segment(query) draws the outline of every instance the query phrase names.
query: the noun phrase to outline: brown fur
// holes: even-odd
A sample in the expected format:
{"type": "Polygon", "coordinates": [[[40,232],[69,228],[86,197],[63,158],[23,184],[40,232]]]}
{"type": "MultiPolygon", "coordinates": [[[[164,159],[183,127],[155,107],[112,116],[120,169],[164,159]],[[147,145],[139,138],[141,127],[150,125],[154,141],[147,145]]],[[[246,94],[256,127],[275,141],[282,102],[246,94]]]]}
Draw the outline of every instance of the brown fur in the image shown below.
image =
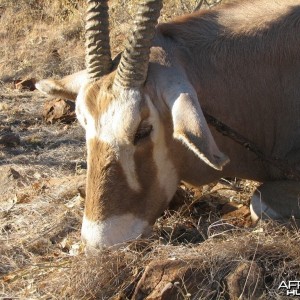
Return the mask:
{"type": "Polygon", "coordinates": [[[300,36],[296,33],[300,31],[300,0],[288,0],[281,4],[275,1],[259,1],[243,1],[234,5],[223,6],[218,9],[207,11],[202,11],[180,17],[171,22],[159,25],[158,30],[162,35],[170,38],[176,42],[180,46],[192,52],[190,54],[200,62],[204,60],[214,64],[230,60],[229,63],[234,65],[241,60],[248,59],[249,55],[254,60],[253,63],[259,63],[266,60],[270,62],[274,62],[279,63],[297,55],[299,50],[300,36]]]}
{"type": "MultiPolygon", "coordinates": [[[[260,1],[245,1],[208,11],[199,12],[181,17],[169,23],[159,25],[155,46],[169,47],[167,52],[172,58],[174,64],[180,64],[185,68],[186,74],[196,90],[202,108],[252,141],[267,155],[283,157],[289,152],[291,153],[300,147],[300,143],[297,131],[300,125],[293,120],[299,120],[300,110],[299,105],[294,105],[300,100],[300,58],[299,54],[300,44],[300,0],[276,1],[260,1]]],[[[234,167],[233,176],[237,176],[259,180],[282,178],[278,171],[253,161],[255,156],[216,134],[217,145],[223,145],[222,149],[230,156],[231,162],[229,167],[234,167]],[[240,157],[249,162],[244,165],[240,163],[240,157]]]]}
{"type": "Polygon", "coordinates": [[[136,169],[139,182],[142,188],[140,192],[136,192],[130,189],[128,185],[122,168],[110,146],[96,139],[93,139],[88,142],[88,170],[87,179],[85,216],[92,221],[101,221],[114,215],[122,215],[130,212],[141,219],[145,219],[152,224],[157,216],[167,205],[166,201],[152,201],[153,197],[158,193],[164,195],[156,178],[157,171],[153,159],[153,145],[150,140],[146,141],[147,145],[139,145],[134,155],[134,159],[137,169],[136,169]],[[145,161],[145,156],[151,159],[145,161]]]}
{"type": "Polygon", "coordinates": [[[89,85],[85,93],[85,102],[89,112],[96,121],[101,115],[101,114],[105,113],[109,105],[114,97],[112,90],[112,86],[115,73],[111,73],[110,75],[104,76],[99,80],[89,85]]]}

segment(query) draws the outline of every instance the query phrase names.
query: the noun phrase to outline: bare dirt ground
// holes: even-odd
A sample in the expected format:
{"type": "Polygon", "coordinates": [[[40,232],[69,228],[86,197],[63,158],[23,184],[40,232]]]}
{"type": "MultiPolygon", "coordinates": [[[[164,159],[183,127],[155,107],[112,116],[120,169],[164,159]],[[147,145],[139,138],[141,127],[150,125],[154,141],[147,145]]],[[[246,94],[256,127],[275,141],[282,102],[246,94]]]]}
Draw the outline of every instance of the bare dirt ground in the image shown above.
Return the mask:
{"type": "MultiPolygon", "coordinates": [[[[52,1],[68,8],[66,14],[73,12],[67,21],[55,19],[55,6],[48,1],[44,2],[48,14],[44,23],[22,27],[23,31],[10,27],[21,22],[18,17],[13,18],[12,12],[16,11],[21,18],[27,15],[31,4],[24,0],[18,2],[19,7],[11,6],[11,2],[0,0],[1,23],[0,38],[3,43],[1,67],[0,104],[0,299],[212,299],[287,299],[286,289],[277,289],[282,281],[300,280],[300,237],[298,228],[293,225],[289,228],[273,223],[261,223],[254,227],[250,221],[249,200],[258,183],[234,179],[226,179],[194,190],[181,185],[171,206],[156,222],[152,239],[129,242],[120,250],[107,249],[89,257],[85,256],[80,237],[80,229],[84,203],[81,193],[86,173],[86,160],[84,132],[76,121],[68,124],[59,121],[52,124],[46,123],[42,115],[47,98],[36,91],[16,90],[12,80],[31,76],[60,75],[79,70],[83,65],[83,50],[76,40],[82,33],[77,27],[82,21],[82,7],[69,6],[72,1],[52,1]],[[25,51],[24,45],[34,47],[39,34],[46,39],[44,44],[36,44],[39,52],[25,51]],[[7,35],[8,27],[15,33],[15,39],[9,43],[7,35]],[[16,62],[9,57],[9,49],[17,56],[16,62]],[[49,23],[57,26],[56,33],[51,32],[49,23]],[[69,57],[66,48],[73,51],[69,57]]],[[[114,52],[119,51],[120,43],[128,27],[126,18],[130,19],[133,2],[114,1],[113,35],[114,52]]],[[[191,11],[196,2],[188,1],[167,2],[163,18],[167,19],[181,11],[191,11]]]]}

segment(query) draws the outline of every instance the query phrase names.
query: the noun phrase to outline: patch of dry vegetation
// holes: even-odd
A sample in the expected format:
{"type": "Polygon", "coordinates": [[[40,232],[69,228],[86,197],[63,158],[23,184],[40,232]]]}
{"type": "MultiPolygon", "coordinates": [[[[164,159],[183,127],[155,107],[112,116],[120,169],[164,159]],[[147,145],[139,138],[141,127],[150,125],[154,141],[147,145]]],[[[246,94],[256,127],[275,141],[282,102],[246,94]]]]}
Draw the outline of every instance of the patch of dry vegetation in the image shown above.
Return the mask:
{"type": "Polygon", "coordinates": [[[227,219],[224,207],[235,204],[239,207],[248,207],[249,198],[256,184],[248,181],[231,182],[231,186],[222,183],[212,184],[195,191],[182,186],[178,191],[174,200],[173,207],[156,221],[153,238],[125,244],[119,250],[109,249],[86,257],[80,239],[80,227],[83,210],[83,199],[78,195],[77,186],[82,184],[83,174],[59,179],[41,178],[30,184],[34,192],[28,202],[20,200],[1,210],[0,237],[0,282],[2,289],[0,296],[4,298],[39,299],[143,299],[147,296],[156,299],[186,299],[227,299],[240,293],[248,300],[253,293],[255,299],[283,299],[284,292],[277,289],[282,280],[296,280],[300,277],[299,247],[300,237],[298,229],[289,230],[277,224],[263,223],[255,228],[249,227],[246,220],[249,216],[240,215],[227,219]]]}
{"type": "Polygon", "coordinates": [[[2,277],[2,284],[5,292],[4,297],[13,297],[40,299],[143,299],[148,296],[158,300],[163,295],[167,299],[236,299],[243,293],[242,299],[262,299],[284,299],[284,290],[278,290],[279,285],[282,280],[298,280],[300,275],[300,251],[299,247],[300,237],[298,231],[289,231],[275,224],[265,224],[253,230],[245,230],[225,232],[221,235],[209,238],[200,244],[190,245],[181,244],[176,246],[159,239],[140,241],[130,244],[118,251],[110,250],[102,251],[86,258],[82,252],[74,257],[70,256],[64,247],[64,255],[57,250],[53,255],[52,244],[42,237],[30,248],[22,247],[14,247],[14,252],[1,248],[2,273],[4,266],[15,267],[15,271],[11,270],[2,277]],[[241,267],[245,273],[241,275],[239,271],[241,267]],[[237,294],[235,292],[234,285],[237,285],[237,294]],[[164,289],[168,285],[168,290],[164,289]]]}
{"type": "MultiPolygon", "coordinates": [[[[225,235],[221,238],[211,238],[201,244],[191,247],[182,246],[162,245],[156,242],[143,241],[136,245],[132,244],[122,251],[112,251],[102,252],[96,256],[87,258],[84,262],[78,257],[73,261],[66,273],[62,274],[61,283],[67,284],[60,290],[61,295],[75,299],[142,299],[148,296],[158,299],[163,293],[163,288],[169,283],[173,284],[173,291],[164,294],[165,299],[228,299],[228,290],[226,286],[229,276],[234,274],[239,265],[244,264],[255,265],[260,270],[260,274],[256,274],[260,291],[256,294],[254,286],[247,292],[257,296],[274,299],[279,296],[278,286],[282,280],[299,280],[300,273],[299,260],[300,250],[298,246],[300,236],[289,232],[274,225],[269,224],[251,232],[243,231],[239,233],[225,235]],[[161,285],[161,289],[154,289],[161,285]],[[162,275],[159,269],[163,268],[162,275]],[[142,273],[145,272],[141,280],[142,273]]],[[[240,284],[247,285],[247,278],[241,278],[245,281],[240,284]]],[[[246,292],[243,299],[250,299],[246,292]]],[[[55,283],[49,290],[58,287],[55,283]]],[[[236,280],[242,280],[239,276],[236,280]]]]}
{"type": "MultiPolygon", "coordinates": [[[[53,76],[60,76],[73,73],[84,68],[84,31],[85,1],[63,0],[22,0],[18,1],[0,0],[0,39],[1,43],[0,54],[0,81],[9,82],[15,79],[27,77],[45,78],[53,76]]],[[[128,32],[134,16],[136,4],[136,0],[112,0],[110,4],[111,26],[111,41],[114,56],[121,51],[124,40],[128,32]]],[[[183,1],[179,0],[172,1],[165,0],[163,9],[162,20],[168,20],[173,17],[191,11],[196,8],[200,1],[194,0],[183,1]]],[[[216,0],[207,0],[202,4],[220,2],[216,0]]]]}
{"type": "Polygon", "coordinates": [[[4,81],[8,81],[12,79],[27,76],[35,76],[42,77],[53,76],[53,74],[62,75],[84,67],[84,58],[82,44],[82,34],[84,10],[83,5],[84,1],[63,0],[59,1],[37,1],[23,0],[17,1],[1,0],[0,5],[1,9],[0,32],[1,47],[0,52],[1,57],[0,66],[2,71],[0,80],[4,81]]]}
{"type": "MultiPolygon", "coordinates": [[[[80,229],[84,203],[78,188],[82,188],[86,172],[84,132],[76,122],[69,125],[58,123],[48,125],[40,118],[45,97],[39,94],[12,90],[10,85],[1,83],[0,100],[0,136],[8,133],[20,137],[14,146],[0,145],[0,299],[143,299],[148,296],[153,299],[229,299],[242,294],[245,299],[284,299],[284,291],[278,291],[279,282],[300,278],[299,246],[300,238],[298,228],[287,229],[276,224],[262,224],[252,229],[249,212],[249,199],[258,182],[226,180],[209,185],[197,190],[182,186],[174,197],[172,205],[155,223],[153,238],[123,245],[119,250],[108,249],[86,258],[80,239],[80,229]]],[[[61,0],[52,1],[48,0],[0,0],[0,55],[1,81],[9,82],[14,78],[33,76],[39,78],[69,74],[84,67],[83,32],[85,1],[61,0]]],[[[135,0],[112,0],[111,5],[112,48],[114,54],[122,50],[122,43],[127,33],[135,11],[135,0]]],[[[162,19],[167,20],[174,16],[193,10],[200,1],[165,0],[162,19]]]]}

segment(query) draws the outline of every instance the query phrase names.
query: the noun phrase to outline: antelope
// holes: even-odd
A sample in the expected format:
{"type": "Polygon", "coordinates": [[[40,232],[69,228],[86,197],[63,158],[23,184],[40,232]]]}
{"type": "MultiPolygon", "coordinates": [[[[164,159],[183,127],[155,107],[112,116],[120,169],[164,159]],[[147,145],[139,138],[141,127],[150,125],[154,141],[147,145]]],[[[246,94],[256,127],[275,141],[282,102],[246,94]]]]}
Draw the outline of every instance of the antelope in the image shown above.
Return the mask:
{"type": "Polygon", "coordinates": [[[76,112],[78,120],[86,131],[87,163],[86,200],[82,227],[82,239],[90,249],[107,247],[148,235],[155,221],[167,207],[181,181],[193,186],[201,186],[218,180],[223,177],[236,177],[258,181],[262,183],[252,198],[252,213],[254,218],[261,218],[265,215],[277,219],[288,218],[292,215],[299,217],[298,199],[300,192],[300,182],[289,177],[279,168],[261,159],[254,153],[222,134],[208,124],[203,112],[210,114],[251,141],[267,156],[286,160],[296,171],[300,169],[300,0],[264,0],[242,1],[208,10],[203,10],[179,17],[170,22],[157,24],[163,0],[140,0],[135,22],[122,54],[112,60],[109,40],[108,1],[88,0],[86,24],[86,59],[87,69],[59,80],[47,79],[37,82],[37,88],[47,94],[76,99],[76,112]]]}

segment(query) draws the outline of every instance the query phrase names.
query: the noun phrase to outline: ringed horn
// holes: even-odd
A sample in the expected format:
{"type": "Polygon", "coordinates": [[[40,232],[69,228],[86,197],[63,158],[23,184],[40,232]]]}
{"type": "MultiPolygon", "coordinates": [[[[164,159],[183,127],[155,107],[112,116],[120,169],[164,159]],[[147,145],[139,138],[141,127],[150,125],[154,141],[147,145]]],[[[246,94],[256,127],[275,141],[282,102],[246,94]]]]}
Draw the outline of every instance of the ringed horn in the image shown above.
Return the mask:
{"type": "Polygon", "coordinates": [[[109,39],[109,26],[108,3],[107,5],[108,0],[87,0],[86,28],[86,63],[88,74],[90,81],[94,81],[98,79],[102,76],[108,74],[112,69],[112,63],[110,46],[109,39]]]}
{"type": "MultiPolygon", "coordinates": [[[[139,88],[144,84],[147,75],[151,42],[155,32],[155,28],[162,6],[162,0],[147,0],[143,1],[139,1],[139,7],[136,19],[135,18],[134,26],[128,39],[118,67],[114,81],[114,88],[139,88]]],[[[108,74],[112,69],[112,63],[110,46],[109,41],[109,26],[108,7],[107,0],[87,0],[88,7],[86,21],[86,60],[87,68],[90,80],[97,80],[102,76],[108,74]]]]}

